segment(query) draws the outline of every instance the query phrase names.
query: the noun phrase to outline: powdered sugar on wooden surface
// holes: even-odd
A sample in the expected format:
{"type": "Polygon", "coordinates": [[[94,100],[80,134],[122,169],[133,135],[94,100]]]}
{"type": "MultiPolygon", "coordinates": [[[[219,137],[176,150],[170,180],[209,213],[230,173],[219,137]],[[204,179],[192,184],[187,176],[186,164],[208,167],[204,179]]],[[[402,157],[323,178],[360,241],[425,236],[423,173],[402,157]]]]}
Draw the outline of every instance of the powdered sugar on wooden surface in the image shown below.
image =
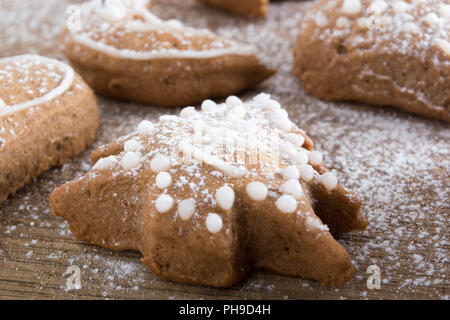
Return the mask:
{"type": "MultiPolygon", "coordinates": [[[[271,3],[267,19],[257,20],[235,17],[201,5],[193,0],[154,0],[154,13],[164,19],[178,19],[187,25],[198,28],[207,27],[219,35],[257,45],[262,60],[278,70],[277,74],[253,91],[239,96],[245,100],[262,91],[270,93],[288,110],[290,118],[311,136],[324,156],[325,164],[337,174],[340,183],[358,192],[363,200],[363,213],[370,217],[367,231],[341,236],[339,241],[350,251],[356,271],[354,278],[344,286],[337,288],[323,287],[314,282],[275,275],[267,272],[254,272],[241,285],[225,290],[185,285],[164,281],[152,275],[139,260],[139,254],[132,252],[115,252],[82,243],[73,237],[64,221],[51,215],[47,197],[55,187],[84,174],[91,168],[90,153],[94,148],[132,131],[143,118],[155,121],[163,114],[178,114],[179,109],[164,109],[100,99],[101,125],[94,146],[62,167],[48,171],[0,206],[0,296],[6,298],[87,298],[246,298],[250,299],[267,298],[286,299],[299,298],[366,299],[389,298],[424,298],[449,299],[449,248],[450,174],[450,130],[447,124],[418,117],[394,110],[349,103],[325,103],[307,95],[296,78],[291,75],[292,53],[298,25],[311,1],[287,1],[271,3]],[[379,265],[381,273],[381,290],[371,290],[366,287],[368,265],[379,265]],[[71,265],[77,265],[81,271],[81,290],[68,290],[66,268],[71,265]]],[[[66,18],[66,1],[50,0],[44,2],[0,0],[0,57],[31,52],[64,59],[58,48],[58,37],[66,18]]]]}

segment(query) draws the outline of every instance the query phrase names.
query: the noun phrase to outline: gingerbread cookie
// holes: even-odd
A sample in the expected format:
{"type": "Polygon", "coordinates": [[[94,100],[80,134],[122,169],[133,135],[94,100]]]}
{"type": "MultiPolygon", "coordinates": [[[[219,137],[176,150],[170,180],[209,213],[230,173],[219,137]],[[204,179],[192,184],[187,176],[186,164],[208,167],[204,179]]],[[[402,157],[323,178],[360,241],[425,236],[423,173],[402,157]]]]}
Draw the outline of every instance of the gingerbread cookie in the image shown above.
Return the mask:
{"type": "Polygon", "coordinates": [[[24,185],[44,171],[54,166],[62,164],[85,149],[93,141],[99,122],[98,110],[95,97],[90,89],[71,67],[59,61],[35,55],[24,55],[0,59],[0,203],[6,200],[9,195],[15,192],[24,185]]]}
{"type": "Polygon", "coordinates": [[[275,73],[261,64],[255,54],[255,48],[230,40],[222,38],[207,30],[190,28],[175,20],[163,21],[149,11],[145,0],[107,0],[103,3],[97,0],[82,4],[79,23],[67,26],[62,35],[62,44],[64,52],[74,67],[98,94],[108,97],[164,106],[184,106],[198,103],[210,97],[228,96],[258,84],[275,73]]]}
{"type": "Polygon", "coordinates": [[[265,16],[267,13],[269,0],[199,0],[199,1],[212,6],[222,9],[226,10],[232,13],[255,17],[265,16]]]}
{"type": "Polygon", "coordinates": [[[193,107],[184,108],[178,116],[161,116],[157,124],[142,120],[135,132],[98,149],[92,155],[94,165],[91,171],[80,179],[61,186],[51,194],[50,200],[53,213],[67,220],[74,235],[79,239],[114,250],[139,250],[145,257],[141,260],[155,273],[170,280],[221,287],[233,285],[241,280],[251,268],[264,268],[284,275],[299,276],[319,281],[326,285],[341,285],[351,278],[353,271],[349,254],[333,237],[332,233],[366,229],[367,220],[359,215],[360,201],[357,195],[339,185],[335,176],[324,167],[321,153],[314,150],[312,140],[291,122],[279,103],[266,94],[260,94],[246,104],[233,95],[223,104],[217,104],[210,100],[203,101],[200,112],[193,107]]]}
{"type": "Polygon", "coordinates": [[[293,73],[301,79],[303,85],[308,92],[324,100],[348,100],[365,102],[382,106],[392,106],[427,117],[450,121],[450,3],[438,0],[421,1],[417,0],[406,1],[360,0],[321,0],[313,5],[302,22],[294,53],[295,54],[293,73]]]}

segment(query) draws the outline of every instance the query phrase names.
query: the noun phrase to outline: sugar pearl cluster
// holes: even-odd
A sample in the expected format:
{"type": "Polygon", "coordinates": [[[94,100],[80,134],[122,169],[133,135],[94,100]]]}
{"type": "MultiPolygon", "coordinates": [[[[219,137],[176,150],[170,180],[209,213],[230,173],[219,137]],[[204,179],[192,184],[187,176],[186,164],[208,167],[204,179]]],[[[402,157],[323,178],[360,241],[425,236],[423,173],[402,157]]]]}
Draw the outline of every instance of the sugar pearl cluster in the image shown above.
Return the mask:
{"type": "Polygon", "coordinates": [[[246,103],[235,96],[229,96],[222,105],[206,99],[201,105],[199,110],[191,106],[182,109],[179,116],[168,115],[161,116],[157,125],[145,120],[139,123],[135,133],[126,138],[123,144],[123,152],[100,159],[94,166],[93,170],[118,170],[126,174],[138,176],[142,169],[151,174],[152,193],[157,193],[153,201],[156,211],[162,214],[174,213],[176,218],[185,221],[195,218],[204,219],[204,226],[212,234],[218,233],[223,229],[225,216],[232,211],[237,202],[238,186],[244,187],[243,193],[248,201],[268,206],[265,201],[271,202],[278,211],[287,214],[297,212],[301,213],[298,208],[299,201],[304,203],[305,194],[302,183],[321,183],[329,192],[338,186],[336,178],[330,171],[320,175],[316,169],[322,166],[323,156],[319,151],[306,149],[306,135],[290,121],[287,113],[276,100],[272,99],[269,94],[261,94],[246,103]],[[181,199],[175,196],[175,190],[184,185],[195,191],[192,195],[181,199]],[[199,208],[205,201],[215,210],[202,217],[202,212],[198,212],[199,208]],[[214,174],[206,174],[202,168],[205,164],[214,170],[214,174]],[[216,186],[212,189],[207,187],[208,181],[216,186]],[[257,157],[251,156],[254,151],[257,157]]]}

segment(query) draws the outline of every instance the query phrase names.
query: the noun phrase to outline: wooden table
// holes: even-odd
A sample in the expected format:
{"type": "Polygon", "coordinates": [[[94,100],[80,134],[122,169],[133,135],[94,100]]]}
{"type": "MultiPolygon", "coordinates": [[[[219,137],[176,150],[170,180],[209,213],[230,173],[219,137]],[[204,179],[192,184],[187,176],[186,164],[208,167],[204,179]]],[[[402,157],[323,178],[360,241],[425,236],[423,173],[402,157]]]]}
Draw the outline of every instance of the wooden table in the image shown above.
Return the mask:
{"type": "MultiPolygon", "coordinates": [[[[100,99],[101,125],[96,141],[91,148],[62,167],[50,170],[25,187],[0,206],[0,299],[79,299],[83,298],[152,299],[404,299],[449,299],[449,205],[450,131],[447,124],[418,117],[395,110],[348,103],[326,103],[306,95],[299,82],[290,73],[292,62],[291,50],[295,39],[297,25],[311,2],[287,1],[272,3],[268,19],[252,20],[232,16],[203,6],[192,0],[154,0],[155,12],[164,18],[176,18],[193,27],[207,27],[225,36],[252,43],[260,48],[262,60],[279,70],[277,74],[261,86],[241,96],[246,98],[263,91],[273,94],[287,108],[292,119],[313,137],[318,149],[323,152],[326,164],[336,172],[340,181],[360,194],[364,203],[362,213],[369,217],[370,225],[366,231],[342,236],[339,240],[350,251],[356,271],[354,278],[344,286],[328,288],[311,281],[280,276],[265,271],[255,271],[240,285],[226,289],[184,285],[161,280],[150,273],[139,260],[140,254],[133,252],[113,252],[78,241],[73,237],[62,219],[52,216],[49,207],[48,196],[55,187],[85,173],[90,168],[89,155],[94,148],[131,131],[142,118],[154,120],[164,113],[176,114],[180,109],[164,109],[100,99]],[[78,266],[81,272],[81,290],[68,290],[66,269],[71,265],[78,266]],[[365,283],[370,275],[366,270],[371,265],[379,265],[381,273],[381,288],[370,290],[365,283]]],[[[58,48],[58,36],[65,23],[67,1],[57,0],[35,1],[0,0],[0,57],[23,53],[35,53],[64,59],[58,48]]]]}

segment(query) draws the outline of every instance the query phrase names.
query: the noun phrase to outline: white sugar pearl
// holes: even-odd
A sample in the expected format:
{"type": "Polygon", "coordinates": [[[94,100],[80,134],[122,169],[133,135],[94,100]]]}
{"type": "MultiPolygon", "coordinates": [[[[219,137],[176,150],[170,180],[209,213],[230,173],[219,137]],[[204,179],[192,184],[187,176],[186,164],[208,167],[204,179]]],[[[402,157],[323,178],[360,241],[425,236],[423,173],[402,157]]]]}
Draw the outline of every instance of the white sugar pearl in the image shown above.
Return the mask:
{"type": "Polygon", "coordinates": [[[154,130],[154,126],[152,122],[145,120],[144,120],[140,122],[137,128],[137,132],[142,135],[148,135],[152,134],[153,130],[154,130]]]}
{"type": "Polygon", "coordinates": [[[127,152],[134,152],[139,151],[140,147],[140,144],[135,140],[129,140],[124,143],[124,151],[127,152]]]}
{"type": "Polygon", "coordinates": [[[275,127],[279,129],[287,132],[290,131],[293,125],[293,124],[289,119],[285,118],[276,118],[275,120],[274,118],[274,123],[275,127]]]}
{"type": "Polygon", "coordinates": [[[365,30],[363,29],[368,29],[369,27],[369,22],[367,18],[363,17],[362,18],[358,18],[357,20],[357,24],[359,28],[365,30]]]}
{"type": "Polygon", "coordinates": [[[109,157],[99,159],[95,164],[93,167],[94,170],[105,170],[111,168],[116,162],[117,164],[117,158],[114,156],[107,156],[109,157]]]}
{"type": "Polygon", "coordinates": [[[318,12],[313,18],[317,26],[322,28],[323,27],[327,26],[329,22],[327,18],[322,12],[318,12]]]}
{"type": "Polygon", "coordinates": [[[266,103],[270,100],[271,100],[271,95],[266,93],[261,93],[257,95],[253,98],[254,103],[262,104],[262,105],[266,103]]]}
{"type": "Polygon", "coordinates": [[[141,163],[141,159],[140,155],[135,152],[127,152],[123,157],[121,163],[123,169],[128,170],[135,168],[141,163]]]}
{"type": "Polygon", "coordinates": [[[323,184],[326,188],[328,190],[333,190],[337,185],[337,180],[336,176],[332,173],[330,172],[326,172],[319,177],[319,182],[323,184]]]}
{"type": "Polygon", "coordinates": [[[180,117],[186,119],[195,116],[196,112],[195,108],[191,106],[189,107],[187,107],[181,110],[180,115],[180,117]]]}
{"type": "Polygon", "coordinates": [[[355,14],[359,12],[360,12],[362,6],[361,5],[360,0],[344,0],[344,2],[342,6],[342,12],[345,14],[355,14]]]}
{"type": "Polygon", "coordinates": [[[174,202],[172,197],[166,194],[162,194],[156,199],[155,206],[158,212],[163,213],[164,213],[168,211],[172,208],[174,202]]]}
{"type": "Polygon", "coordinates": [[[227,101],[225,101],[228,106],[238,106],[242,105],[242,102],[238,97],[234,96],[230,96],[225,100],[227,101]]]}
{"type": "Polygon", "coordinates": [[[295,146],[299,148],[300,147],[302,147],[305,141],[305,139],[302,135],[298,134],[289,134],[286,136],[286,140],[293,144],[295,146]]]}
{"type": "Polygon", "coordinates": [[[178,120],[178,117],[174,115],[163,115],[159,117],[159,121],[162,122],[173,122],[178,120]]]}
{"type": "Polygon", "coordinates": [[[281,108],[281,104],[277,101],[272,99],[268,99],[264,104],[264,109],[269,111],[273,111],[280,110],[281,108]]]}
{"type": "Polygon", "coordinates": [[[322,154],[318,151],[311,151],[308,156],[309,158],[309,162],[313,165],[319,165],[323,162],[323,158],[322,154]]]}
{"type": "Polygon", "coordinates": [[[297,149],[294,145],[289,142],[283,142],[280,144],[279,151],[284,155],[293,155],[297,150],[297,149]]]}
{"type": "Polygon", "coordinates": [[[172,28],[178,29],[183,28],[183,24],[180,21],[173,19],[169,20],[168,20],[164,23],[168,26],[172,28]]]}
{"type": "Polygon", "coordinates": [[[443,39],[435,38],[434,41],[437,46],[446,54],[449,56],[450,56],[450,42],[447,41],[443,39]]]}
{"type": "Polygon", "coordinates": [[[437,26],[440,22],[440,18],[439,17],[436,13],[432,12],[430,12],[425,16],[424,20],[427,25],[431,27],[437,26]]]}
{"type": "Polygon", "coordinates": [[[336,27],[339,28],[343,28],[347,27],[350,23],[350,22],[347,18],[343,17],[339,17],[336,21],[336,27]]]}
{"type": "Polygon", "coordinates": [[[287,181],[280,187],[280,191],[285,194],[286,194],[293,196],[296,200],[300,199],[303,195],[303,190],[298,180],[296,179],[291,179],[287,181]]]}
{"type": "Polygon", "coordinates": [[[394,13],[398,14],[406,12],[408,8],[408,4],[406,2],[402,1],[395,1],[393,4],[393,9],[394,13]]]}
{"type": "Polygon", "coordinates": [[[195,201],[193,198],[189,198],[180,202],[178,206],[178,213],[181,218],[181,219],[186,220],[190,219],[193,215],[195,213],[196,205],[195,201]]]}
{"type": "Polygon", "coordinates": [[[156,177],[156,184],[158,188],[162,189],[166,188],[172,184],[172,178],[170,174],[166,172],[162,171],[164,172],[159,172],[157,176],[156,177]]]}
{"type": "Polygon", "coordinates": [[[306,164],[304,165],[299,166],[299,170],[300,176],[303,180],[307,181],[311,181],[313,178],[314,174],[314,170],[312,166],[306,164]]]}
{"type": "Polygon", "coordinates": [[[313,231],[329,231],[329,228],[325,225],[324,225],[316,218],[311,217],[307,217],[305,220],[305,224],[306,230],[310,232],[313,231]]]}
{"type": "Polygon", "coordinates": [[[293,159],[297,165],[304,165],[308,163],[309,159],[308,153],[306,151],[302,150],[293,155],[293,159]]]}
{"type": "Polygon", "coordinates": [[[224,186],[216,190],[215,198],[218,203],[223,209],[228,210],[232,208],[235,198],[235,194],[233,189],[228,186],[224,186]]]}
{"type": "Polygon", "coordinates": [[[246,190],[249,197],[253,200],[257,201],[261,201],[266,199],[268,193],[268,189],[266,185],[264,183],[260,182],[251,182],[246,186],[246,190]]]}
{"type": "Polygon", "coordinates": [[[297,202],[295,198],[289,195],[283,195],[276,201],[276,205],[279,210],[284,213],[291,213],[295,211],[297,207],[297,202]]]}
{"type": "Polygon", "coordinates": [[[223,226],[223,222],[221,217],[218,214],[214,213],[209,213],[206,219],[206,221],[205,223],[208,231],[212,233],[216,233],[220,231],[221,230],[223,226]]]}
{"type": "Polygon", "coordinates": [[[105,5],[101,7],[99,12],[102,18],[104,18],[104,19],[112,22],[117,21],[122,19],[126,16],[127,12],[126,8],[122,4],[115,1],[106,1],[105,5]]]}
{"type": "Polygon", "coordinates": [[[441,17],[445,18],[450,19],[450,4],[441,4],[440,6],[439,13],[441,17]]]}
{"type": "Polygon", "coordinates": [[[207,112],[212,111],[217,108],[217,104],[213,101],[208,99],[208,100],[203,101],[203,103],[201,105],[201,110],[207,112]]]}
{"type": "Polygon", "coordinates": [[[413,34],[418,32],[418,28],[416,24],[413,22],[407,22],[403,24],[401,30],[404,33],[409,33],[413,34]]]}
{"type": "Polygon", "coordinates": [[[167,170],[171,167],[171,163],[169,158],[166,156],[158,154],[152,160],[150,164],[151,170],[156,173],[167,170]]]}
{"type": "Polygon", "coordinates": [[[300,175],[299,171],[296,166],[288,166],[282,170],[282,175],[286,180],[291,179],[299,179],[300,175]]]}
{"type": "Polygon", "coordinates": [[[385,1],[381,0],[377,0],[373,2],[370,5],[367,10],[368,14],[372,14],[379,15],[383,13],[386,9],[387,8],[387,4],[385,1]]]}

